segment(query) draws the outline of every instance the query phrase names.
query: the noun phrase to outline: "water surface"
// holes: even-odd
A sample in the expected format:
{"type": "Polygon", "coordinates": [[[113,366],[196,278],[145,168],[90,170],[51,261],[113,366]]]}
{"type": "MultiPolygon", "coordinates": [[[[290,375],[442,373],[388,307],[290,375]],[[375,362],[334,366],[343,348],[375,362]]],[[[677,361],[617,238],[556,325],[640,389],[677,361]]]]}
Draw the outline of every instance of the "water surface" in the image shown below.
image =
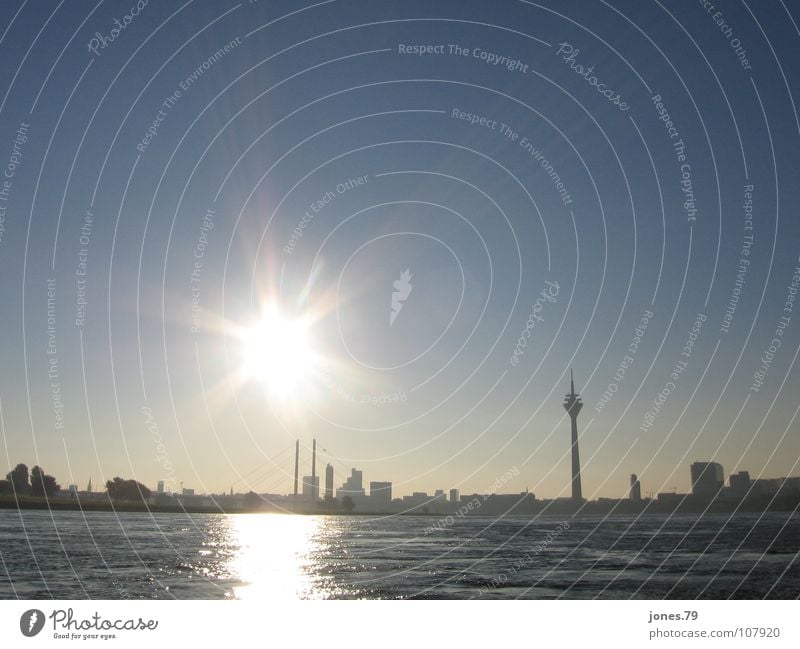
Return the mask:
{"type": "Polygon", "coordinates": [[[792,514],[610,517],[566,519],[559,517],[458,518],[433,530],[434,517],[295,516],[276,514],[151,514],[143,513],[15,511],[0,511],[0,597],[77,599],[88,598],[260,598],[264,599],[319,598],[797,598],[800,594],[800,516],[792,514]]]}

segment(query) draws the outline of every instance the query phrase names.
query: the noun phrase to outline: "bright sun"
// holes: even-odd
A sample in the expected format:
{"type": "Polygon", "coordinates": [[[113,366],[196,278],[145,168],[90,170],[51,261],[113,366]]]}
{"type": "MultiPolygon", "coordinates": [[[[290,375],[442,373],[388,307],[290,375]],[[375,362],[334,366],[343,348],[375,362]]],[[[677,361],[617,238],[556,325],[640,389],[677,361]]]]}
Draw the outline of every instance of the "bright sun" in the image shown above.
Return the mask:
{"type": "Polygon", "coordinates": [[[262,382],[273,395],[285,396],[298,387],[311,372],[315,363],[315,356],[309,342],[308,330],[310,324],[304,319],[289,319],[274,307],[266,308],[261,319],[258,323],[242,332],[244,361],[243,368],[248,377],[262,382]]]}

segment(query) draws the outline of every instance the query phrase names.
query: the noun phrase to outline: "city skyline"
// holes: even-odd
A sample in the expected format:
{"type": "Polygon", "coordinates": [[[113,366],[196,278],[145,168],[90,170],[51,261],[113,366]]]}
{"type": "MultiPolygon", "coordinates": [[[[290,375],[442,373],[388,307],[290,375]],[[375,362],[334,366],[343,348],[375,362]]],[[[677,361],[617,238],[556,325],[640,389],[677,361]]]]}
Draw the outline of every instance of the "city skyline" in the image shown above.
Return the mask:
{"type": "MultiPolygon", "coordinates": [[[[287,490],[286,497],[292,497],[292,510],[300,500],[306,504],[351,498],[357,504],[370,503],[374,505],[373,490],[377,491],[381,502],[391,503],[394,482],[369,480],[370,489],[368,493],[364,487],[363,471],[354,467],[350,467],[350,474],[339,488],[335,487],[335,470],[330,461],[325,465],[325,493],[320,497],[320,476],[316,472],[317,439],[313,438],[311,448],[311,475],[305,475],[300,479],[301,441],[295,440],[293,463],[295,476],[293,490],[287,490]]],[[[578,449],[578,432],[577,419],[583,404],[575,388],[573,374],[570,370],[570,389],[562,404],[570,419],[570,440],[571,472],[569,479],[572,500],[579,504],[583,500],[580,474],[581,470],[578,449]]],[[[689,478],[690,492],[696,496],[711,497],[724,488],[725,477],[723,466],[716,461],[693,461],[690,467],[689,478]]],[[[428,490],[408,493],[396,493],[403,501],[419,504],[435,498],[450,503],[454,497],[458,503],[461,489],[449,487],[450,501],[446,495],[448,489],[437,488],[434,495],[429,497],[428,490]]],[[[729,473],[730,489],[740,495],[746,494],[752,482],[748,471],[739,470],[737,474],[729,473]]],[[[627,494],[631,501],[642,501],[641,483],[637,474],[631,474],[627,494]]],[[[775,481],[782,480],[800,484],[800,476],[787,475],[782,478],[756,478],[756,482],[775,481]]],[[[675,485],[671,490],[660,492],[646,491],[646,500],[678,491],[675,485]]],[[[170,493],[171,489],[165,489],[165,480],[158,480],[156,494],[170,493]]],[[[194,495],[194,489],[187,490],[181,481],[179,494],[184,495],[194,495]]],[[[244,487],[248,491],[255,491],[256,485],[244,487]]],[[[91,478],[89,478],[87,492],[91,492],[91,478]]],[[[529,493],[527,486],[520,493],[529,493]]],[[[520,471],[514,466],[515,474],[519,475],[520,471]]],[[[229,492],[234,496],[232,484],[229,492]]]]}
{"type": "Polygon", "coordinates": [[[391,481],[397,493],[456,488],[471,493],[516,466],[508,490],[571,497],[572,449],[580,446],[580,495],[588,500],[624,494],[634,472],[646,491],[690,490],[684,466],[696,457],[756,476],[797,475],[800,462],[797,290],[800,286],[800,225],[790,212],[800,195],[787,170],[796,168],[797,148],[785,134],[800,134],[789,77],[779,64],[794,54],[792,24],[757,6],[720,8],[730,34],[696,5],[625,12],[623,7],[597,6],[586,28],[582,9],[511,2],[501,13],[487,3],[360,3],[300,8],[281,2],[188,7],[183,21],[151,2],[112,40],[114,9],[65,13],[46,49],[30,48],[25,38],[45,28],[41,13],[21,7],[3,41],[9,63],[0,127],[0,301],[0,416],[6,461],[27,457],[71,483],[119,475],[193,485],[198,492],[225,492],[270,460],[285,484],[293,484],[292,445],[317,438],[326,449],[319,460],[391,481]],[[573,366],[583,402],[576,446],[564,445],[569,416],[558,402],[573,366]],[[675,39],[661,43],[660,20],[675,28],[675,39]]]}
{"type": "MultiPolygon", "coordinates": [[[[742,470],[728,474],[726,487],[724,466],[714,461],[693,461],[689,467],[689,493],[677,493],[675,489],[659,493],[649,492],[642,497],[641,484],[636,474],[631,474],[629,489],[616,498],[601,497],[592,501],[574,497],[538,497],[526,489],[518,493],[498,492],[496,488],[506,485],[512,475],[518,475],[519,471],[511,471],[494,482],[493,489],[461,493],[459,489],[436,489],[433,494],[417,491],[410,493],[393,494],[393,482],[387,481],[369,480],[369,492],[364,487],[364,472],[353,466],[343,484],[334,490],[332,465],[326,467],[326,494],[319,494],[319,475],[304,476],[297,486],[297,492],[277,493],[263,492],[256,494],[264,498],[264,504],[273,503],[271,497],[277,497],[288,513],[296,511],[297,504],[303,505],[301,512],[308,513],[308,506],[341,505],[342,498],[350,498],[361,511],[380,513],[380,505],[404,505],[397,513],[415,513],[425,505],[440,503],[459,504],[476,496],[518,496],[527,495],[542,502],[573,502],[578,513],[585,503],[612,501],[671,501],[674,497],[685,498],[691,495],[709,501],[719,496],[742,500],[749,496],[775,496],[782,492],[789,497],[800,498],[800,476],[762,477],[751,479],[749,471],[742,470]],[[331,475],[331,492],[327,489],[331,475]]],[[[170,496],[184,498],[183,503],[191,507],[192,498],[214,497],[213,503],[223,506],[225,496],[242,497],[255,492],[246,487],[246,491],[230,489],[230,493],[196,493],[194,488],[186,487],[181,483],[179,489],[172,489],[160,479],[151,494],[155,496],[170,496]]],[[[59,488],[61,495],[102,495],[106,490],[94,490],[90,477],[85,490],[81,490],[76,483],[59,488]]],[[[10,490],[6,495],[14,495],[10,490]]]]}
{"type": "MultiPolygon", "coordinates": [[[[375,0],[117,0],[94,2],[4,0],[0,18],[0,459],[0,592],[26,607],[10,613],[9,639],[72,640],[209,638],[263,626],[263,608],[278,611],[276,638],[305,623],[293,600],[328,600],[426,600],[431,626],[406,625],[393,644],[454,642],[439,610],[443,600],[538,600],[540,606],[600,611],[582,635],[638,647],[645,638],[741,638],[773,645],[791,641],[791,620],[781,612],[800,592],[800,187],[800,3],[743,1],[375,0]],[[249,600],[209,629],[164,613],[157,600],[249,600]],[[120,629],[141,614],[159,629],[120,629]],[[81,600],[106,600],[88,620],[81,600]]],[[[458,644],[487,646],[505,629],[522,640],[533,636],[510,616],[481,635],[472,624],[458,644]]],[[[343,645],[376,644],[392,622],[371,616],[366,633],[328,635],[343,645]]],[[[572,610],[546,621],[536,639],[562,640],[572,610]]]]}

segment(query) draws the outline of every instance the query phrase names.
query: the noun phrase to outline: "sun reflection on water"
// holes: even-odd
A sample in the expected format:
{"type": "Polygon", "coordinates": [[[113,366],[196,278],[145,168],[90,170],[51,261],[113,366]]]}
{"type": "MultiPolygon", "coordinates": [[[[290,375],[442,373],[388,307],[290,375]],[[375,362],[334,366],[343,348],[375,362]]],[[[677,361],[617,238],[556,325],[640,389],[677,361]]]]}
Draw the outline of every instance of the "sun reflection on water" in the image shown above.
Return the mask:
{"type": "Polygon", "coordinates": [[[322,525],[322,519],[317,517],[274,514],[240,515],[232,517],[230,532],[232,543],[239,548],[229,563],[230,573],[243,583],[233,588],[234,597],[241,599],[300,599],[325,597],[324,593],[314,585],[316,580],[311,569],[319,543],[318,538],[322,525]]]}

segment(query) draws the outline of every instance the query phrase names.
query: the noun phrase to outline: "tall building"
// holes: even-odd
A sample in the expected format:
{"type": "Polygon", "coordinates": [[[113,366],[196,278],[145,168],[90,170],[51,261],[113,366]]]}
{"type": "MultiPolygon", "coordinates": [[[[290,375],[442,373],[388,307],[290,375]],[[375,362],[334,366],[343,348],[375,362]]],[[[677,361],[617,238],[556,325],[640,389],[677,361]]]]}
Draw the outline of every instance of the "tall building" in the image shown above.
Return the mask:
{"type": "Polygon", "coordinates": [[[582,500],[582,492],[580,470],[580,464],[578,446],[577,419],[579,413],[583,405],[579,396],[575,391],[574,387],[574,383],[571,369],[570,374],[571,391],[565,397],[563,405],[569,416],[571,421],[571,438],[572,490],[572,499],[577,501],[582,500]]]}
{"type": "Polygon", "coordinates": [[[723,467],[719,464],[715,462],[695,462],[691,464],[690,471],[692,483],[692,492],[694,496],[707,498],[715,496],[724,487],[724,478],[723,467]]]}
{"type": "Polygon", "coordinates": [[[334,487],[334,468],[329,462],[326,466],[325,479],[325,499],[330,501],[333,497],[334,487]]]}
{"type": "Polygon", "coordinates": [[[157,493],[159,494],[163,494],[164,492],[164,481],[160,479],[157,483],[157,493]]]}
{"type": "Polygon", "coordinates": [[[641,487],[638,479],[636,474],[631,474],[630,479],[630,500],[637,502],[641,500],[641,487]]]}
{"type": "Polygon", "coordinates": [[[729,479],[730,487],[730,491],[733,496],[741,498],[747,495],[751,487],[752,483],[748,471],[740,471],[736,474],[730,474],[729,479]]]}
{"type": "Polygon", "coordinates": [[[318,500],[319,486],[319,476],[304,476],[302,479],[302,496],[303,500],[310,503],[314,503],[318,500]]]}
{"type": "Polygon", "coordinates": [[[355,491],[363,490],[363,472],[354,468],[351,471],[351,475],[344,484],[344,488],[355,491]]]}
{"type": "Polygon", "coordinates": [[[459,504],[460,502],[460,497],[459,490],[457,489],[450,489],[449,495],[449,499],[451,503],[455,504],[459,504]]]}
{"type": "Polygon", "coordinates": [[[370,505],[379,509],[385,509],[391,506],[392,498],[392,482],[386,482],[370,481],[370,493],[369,497],[370,501],[370,505]]]}
{"type": "Polygon", "coordinates": [[[365,498],[365,493],[362,482],[363,476],[362,472],[353,468],[351,471],[351,475],[339,489],[337,489],[337,498],[340,502],[345,496],[349,496],[356,502],[365,498]]]}

